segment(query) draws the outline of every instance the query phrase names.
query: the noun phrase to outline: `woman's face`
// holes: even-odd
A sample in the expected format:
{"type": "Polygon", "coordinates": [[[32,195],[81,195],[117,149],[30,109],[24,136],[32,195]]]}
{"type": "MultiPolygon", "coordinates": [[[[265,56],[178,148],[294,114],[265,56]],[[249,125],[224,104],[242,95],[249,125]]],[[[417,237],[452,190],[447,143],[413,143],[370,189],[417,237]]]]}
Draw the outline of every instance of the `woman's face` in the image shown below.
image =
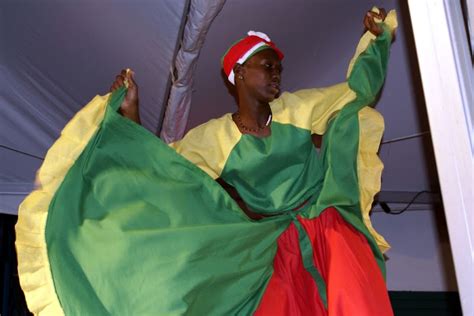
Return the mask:
{"type": "Polygon", "coordinates": [[[257,53],[245,62],[242,67],[242,75],[244,78],[242,81],[252,96],[261,102],[271,102],[279,95],[280,91],[281,74],[282,66],[277,54],[273,49],[266,49],[257,53]]]}

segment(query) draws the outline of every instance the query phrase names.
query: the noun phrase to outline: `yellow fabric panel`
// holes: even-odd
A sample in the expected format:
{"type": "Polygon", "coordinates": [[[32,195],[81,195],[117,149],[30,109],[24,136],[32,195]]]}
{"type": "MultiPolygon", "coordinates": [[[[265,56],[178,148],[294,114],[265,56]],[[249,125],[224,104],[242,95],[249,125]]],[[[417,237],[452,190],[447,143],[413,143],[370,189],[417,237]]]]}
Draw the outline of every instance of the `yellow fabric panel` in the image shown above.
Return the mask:
{"type": "Polygon", "coordinates": [[[356,94],[351,90],[346,82],[329,87],[323,88],[304,89],[291,93],[285,92],[277,99],[271,103],[273,118],[274,121],[285,124],[291,124],[297,127],[309,130],[313,133],[322,134],[326,131],[328,121],[340,110],[348,103],[356,98],[356,94]]]}
{"type": "Polygon", "coordinates": [[[383,22],[387,27],[388,25],[389,30],[393,32],[397,29],[398,25],[397,15],[395,10],[390,10],[387,15],[384,21],[383,22]]]}
{"type": "Polygon", "coordinates": [[[214,179],[220,176],[231,151],[241,138],[241,134],[234,122],[230,113],[219,118],[211,120],[189,131],[184,138],[176,142],[168,144],[180,154],[203,170],[214,179]]]}
{"type": "Polygon", "coordinates": [[[42,315],[65,315],[56,294],[49,264],[45,234],[46,224],[49,206],[52,199],[67,173],[97,130],[104,116],[109,94],[104,96],[97,96],[77,114],[64,128],[59,138],[49,150],[41,167],[37,174],[36,182],[37,187],[22,203],[19,208],[19,214],[16,226],[16,245],[18,260],[18,268],[20,283],[24,291],[29,310],[35,314],[42,315]]]}
{"type": "MultiPolygon", "coordinates": [[[[346,77],[347,78],[349,77],[355,63],[360,54],[364,52],[370,44],[376,37],[375,35],[368,31],[366,31],[361,38],[359,42],[354,55],[349,64],[349,65],[346,77]]],[[[384,21],[385,26],[393,33],[398,26],[397,18],[395,10],[391,10],[387,15],[384,21]]],[[[375,7],[371,10],[378,13],[378,8],[375,7]]]]}
{"type": "Polygon", "coordinates": [[[357,162],[357,170],[359,182],[360,205],[364,222],[370,232],[376,241],[382,253],[386,252],[390,247],[386,240],[382,236],[376,232],[371,223],[369,215],[375,194],[379,192],[381,188],[381,176],[383,168],[383,164],[377,154],[383,133],[384,129],[384,121],[382,115],[374,109],[369,107],[365,107],[358,112],[359,120],[359,144],[357,162]]]}
{"type": "MultiPolygon", "coordinates": [[[[371,223],[369,215],[372,205],[374,197],[381,189],[381,175],[383,168],[383,164],[377,154],[379,146],[384,130],[384,124],[383,117],[375,110],[366,106],[359,113],[359,130],[360,136],[357,166],[358,166],[358,171],[360,198],[360,203],[364,222],[376,241],[383,254],[391,247],[384,238],[376,232],[371,223]]],[[[350,63],[347,75],[348,78],[355,62],[359,55],[365,51],[375,37],[376,36],[367,31],[362,37],[356,49],[356,52],[350,63]]],[[[393,33],[396,29],[398,25],[397,18],[395,10],[391,10],[383,23],[393,33]]],[[[371,11],[378,12],[378,9],[374,7],[371,11]]]]}

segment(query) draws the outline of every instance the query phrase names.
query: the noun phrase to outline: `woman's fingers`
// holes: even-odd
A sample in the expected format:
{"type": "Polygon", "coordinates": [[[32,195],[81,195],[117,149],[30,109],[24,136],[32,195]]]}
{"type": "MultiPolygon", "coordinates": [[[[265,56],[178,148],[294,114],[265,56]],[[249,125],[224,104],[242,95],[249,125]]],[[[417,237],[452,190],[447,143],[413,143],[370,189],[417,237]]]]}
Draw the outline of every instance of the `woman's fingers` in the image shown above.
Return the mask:
{"type": "Polygon", "coordinates": [[[114,82],[111,87],[110,90],[110,92],[112,92],[116,90],[120,87],[120,84],[116,82],[114,82]]]}
{"type": "Polygon", "coordinates": [[[115,82],[119,84],[120,86],[124,84],[125,77],[121,75],[117,75],[115,79],[115,82]]]}
{"type": "Polygon", "coordinates": [[[128,83],[128,90],[126,95],[126,99],[130,101],[133,104],[137,104],[138,106],[138,87],[135,81],[134,80],[134,74],[131,70],[126,73],[126,79],[128,83]]]}
{"type": "Polygon", "coordinates": [[[381,9],[379,13],[377,13],[370,11],[367,12],[364,18],[364,24],[365,28],[373,34],[377,36],[381,34],[383,30],[380,25],[379,25],[375,22],[375,18],[379,19],[383,21],[385,19],[386,13],[385,15],[385,10],[381,9]]]}
{"type": "Polygon", "coordinates": [[[122,70],[120,76],[117,77],[115,82],[121,86],[123,86],[126,82],[128,88],[124,99],[120,107],[120,113],[124,116],[140,124],[139,109],[138,87],[134,79],[134,75],[133,71],[129,70],[122,70]]]}
{"type": "Polygon", "coordinates": [[[365,15],[364,19],[363,24],[364,22],[364,26],[367,30],[370,29],[370,21],[371,17],[369,13],[369,12],[365,15]]]}
{"type": "Polygon", "coordinates": [[[135,73],[131,70],[127,71],[126,69],[121,69],[120,74],[115,77],[115,80],[110,88],[110,92],[112,92],[123,86],[127,81],[128,85],[128,89],[131,90],[137,90],[138,87],[134,79],[134,77],[135,73]]]}
{"type": "Polygon", "coordinates": [[[384,21],[387,15],[386,10],[384,8],[380,8],[379,11],[379,16],[382,21],[384,21]]]}
{"type": "Polygon", "coordinates": [[[134,77],[135,73],[131,70],[130,69],[127,73],[126,71],[126,79],[127,79],[129,83],[129,87],[136,87],[136,82],[134,81],[134,77]]]}
{"type": "Polygon", "coordinates": [[[114,81],[110,89],[111,93],[112,92],[124,85],[125,77],[121,72],[121,74],[116,76],[114,81]]]}

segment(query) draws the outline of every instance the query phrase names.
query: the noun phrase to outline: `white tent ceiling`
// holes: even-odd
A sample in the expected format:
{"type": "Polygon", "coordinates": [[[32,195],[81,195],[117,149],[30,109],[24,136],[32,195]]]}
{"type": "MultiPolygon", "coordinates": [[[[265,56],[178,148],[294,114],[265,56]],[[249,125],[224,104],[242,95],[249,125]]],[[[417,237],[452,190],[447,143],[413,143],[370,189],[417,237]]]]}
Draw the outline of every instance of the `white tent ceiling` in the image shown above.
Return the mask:
{"type": "Polygon", "coordinates": [[[180,38],[182,25],[187,12],[187,1],[142,1],[138,3],[130,1],[87,1],[1,1],[0,6],[0,39],[2,44],[0,51],[0,105],[1,109],[0,124],[1,129],[0,138],[0,212],[16,213],[16,204],[33,186],[35,172],[41,163],[46,152],[70,118],[95,95],[107,93],[114,78],[123,68],[130,67],[139,74],[140,81],[143,125],[156,132],[161,123],[170,81],[170,71],[180,38]]]}
{"type": "MultiPolygon", "coordinates": [[[[106,93],[117,72],[126,67],[134,68],[140,89],[141,116],[144,126],[157,134],[161,125],[170,90],[171,72],[180,42],[189,4],[187,0],[133,1],[91,1],[21,1],[5,0],[0,3],[0,133],[0,212],[15,213],[17,204],[33,186],[34,176],[47,149],[57,137],[61,129],[77,110],[95,95],[106,93]]],[[[228,0],[211,25],[198,60],[192,88],[192,104],[188,124],[188,128],[235,109],[235,102],[231,96],[220,72],[220,58],[230,44],[251,29],[267,32],[285,53],[283,80],[283,86],[286,90],[334,84],[344,80],[347,65],[363,30],[362,21],[364,13],[374,2],[366,0],[353,1],[345,0],[330,1],[298,0],[228,0]]],[[[403,1],[385,0],[377,2],[381,7],[398,9],[400,26],[392,51],[387,80],[377,107],[386,117],[386,132],[380,154],[386,166],[383,179],[383,191],[406,191],[439,190],[429,135],[416,136],[428,130],[421,86],[407,8],[403,1]],[[390,140],[411,135],[416,137],[390,143],[390,140]]]]}

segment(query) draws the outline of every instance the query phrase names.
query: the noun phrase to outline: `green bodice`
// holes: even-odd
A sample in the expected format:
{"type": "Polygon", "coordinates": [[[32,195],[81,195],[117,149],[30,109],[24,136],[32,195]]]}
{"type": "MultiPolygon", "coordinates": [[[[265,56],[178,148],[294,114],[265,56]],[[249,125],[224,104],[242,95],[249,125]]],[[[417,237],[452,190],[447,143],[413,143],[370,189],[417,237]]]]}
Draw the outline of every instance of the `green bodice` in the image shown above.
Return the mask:
{"type": "Polygon", "coordinates": [[[249,207],[256,212],[268,214],[281,212],[294,209],[311,197],[319,193],[323,178],[321,162],[311,140],[311,131],[291,125],[273,122],[271,126],[271,136],[261,138],[250,135],[243,135],[231,152],[221,175],[225,181],[235,187],[249,207]]]}

